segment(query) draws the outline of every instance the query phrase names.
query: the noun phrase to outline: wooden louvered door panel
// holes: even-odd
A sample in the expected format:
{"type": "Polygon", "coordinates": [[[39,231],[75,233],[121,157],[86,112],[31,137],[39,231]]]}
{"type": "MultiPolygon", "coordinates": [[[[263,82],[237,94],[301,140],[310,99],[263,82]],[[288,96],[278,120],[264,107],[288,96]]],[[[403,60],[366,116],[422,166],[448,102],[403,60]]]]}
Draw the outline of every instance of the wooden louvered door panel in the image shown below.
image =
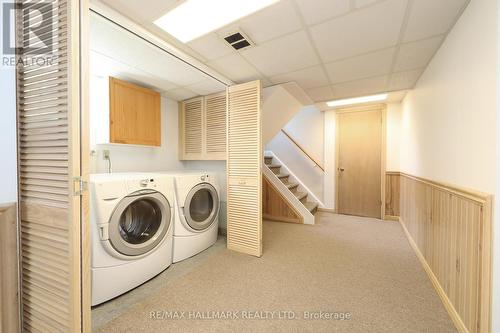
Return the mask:
{"type": "MultiPolygon", "coordinates": [[[[50,2],[42,1],[20,2],[23,11],[16,19],[17,40],[25,47],[20,54],[27,61],[17,67],[19,192],[20,208],[20,250],[22,323],[24,332],[82,332],[82,317],[89,309],[82,309],[82,297],[84,302],[88,290],[81,290],[81,208],[88,206],[75,188],[76,180],[81,176],[80,102],[80,14],[87,2],[60,0],[50,2]],[[32,45],[33,35],[29,29],[38,25],[44,36],[52,36],[52,61],[31,61],[44,56],[25,48],[32,45]],[[39,3],[50,4],[42,8],[43,14],[49,13],[53,20],[29,20],[37,13],[29,12],[39,3]]],[[[49,37],[41,37],[42,42],[48,41],[49,37]]]]}
{"type": "Polygon", "coordinates": [[[227,216],[227,243],[229,249],[260,257],[262,253],[262,184],[261,167],[263,153],[261,135],[261,84],[259,80],[234,86],[227,88],[228,113],[227,140],[227,216]]]}
{"type": "Polygon", "coordinates": [[[213,94],[205,97],[205,142],[206,144],[205,159],[214,160],[226,160],[226,154],[226,93],[222,91],[222,93],[213,94]]]}
{"type": "Polygon", "coordinates": [[[180,132],[179,148],[181,160],[200,160],[203,156],[204,135],[203,116],[203,97],[197,97],[180,103],[180,107],[181,113],[179,118],[180,124],[179,128],[180,132]]]}

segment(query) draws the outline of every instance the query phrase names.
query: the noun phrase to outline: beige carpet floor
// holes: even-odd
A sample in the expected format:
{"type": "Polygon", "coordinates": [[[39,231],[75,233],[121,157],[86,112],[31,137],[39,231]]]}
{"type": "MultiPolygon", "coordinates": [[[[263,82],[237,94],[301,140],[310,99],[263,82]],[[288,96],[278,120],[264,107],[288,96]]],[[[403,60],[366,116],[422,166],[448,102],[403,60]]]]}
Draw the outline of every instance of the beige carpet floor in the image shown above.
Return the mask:
{"type": "Polygon", "coordinates": [[[190,272],[158,289],[154,296],[130,307],[121,315],[100,328],[98,332],[456,332],[441,302],[407,241],[399,223],[324,213],[319,213],[314,226],[269,222],[264,222],[264,256],[256,258],[223,249],[218,251],[190,272]],[[331,313],[333,318],[305,319],[305,313],[320,314],[331,313]],[[224,312],[232,312],[232,318],[213,319],[217,315],[222,317],[224,312]],[[350,318],[338,321],[339,317],[350,318]],[[196,318],[202,315],[209,318],[196,318]]]}

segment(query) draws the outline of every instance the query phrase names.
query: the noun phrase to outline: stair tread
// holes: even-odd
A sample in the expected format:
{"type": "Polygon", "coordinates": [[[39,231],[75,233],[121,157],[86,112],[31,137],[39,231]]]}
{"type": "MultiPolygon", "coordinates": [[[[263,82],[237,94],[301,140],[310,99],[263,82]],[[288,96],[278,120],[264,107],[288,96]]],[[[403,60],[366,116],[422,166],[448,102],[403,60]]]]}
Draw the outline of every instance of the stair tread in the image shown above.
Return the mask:
{"type": "Polygon", "coordinates": [[[294,193],[297,198],[298,199],[300,200],[304,198],[309,194],[305,192],[303,192],[298,191],[294,193]]]}
{"type": "Polygon", "coordinates": [[[298,186],[300,184],[293,182],[286,182],[288,183],[284,183],[287,187],[289,189],[293,188],[298,186]]]}
{"type": "Polygon", "coordinates": [[[266,165],[270,168],[281,168],[281,165],[277,164],[268,164],[266,165]]]}
{"type": "Polygon", "coordinates": [[[309,201],[305,203],[304,202],[304,206],[310,211],[312,211],[318,207],[318,203],[314,202],[309,202],[309,201]]]}
{"type": "Polygon", "coordinates": [[[289,174],[285,174],[279,173],[281,174],[277,174],[275,175],[279,178],[284,178],[289,177],[289,174]]]}

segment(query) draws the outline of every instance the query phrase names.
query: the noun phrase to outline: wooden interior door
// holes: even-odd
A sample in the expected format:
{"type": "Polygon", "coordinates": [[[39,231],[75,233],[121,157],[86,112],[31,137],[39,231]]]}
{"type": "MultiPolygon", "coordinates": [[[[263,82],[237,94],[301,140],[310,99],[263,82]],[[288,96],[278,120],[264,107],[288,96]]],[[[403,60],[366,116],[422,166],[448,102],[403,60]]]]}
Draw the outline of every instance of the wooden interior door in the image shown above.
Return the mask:
{"type": "Polygon", "coordinates": [[[21,290],[20,295],[22,311],[22,332],[90,332],[89,319],[90,307],[88,302],[90,293],[88,277],[89,271],[88,225],[84,217],[89,207],[83,180],[87,177],[86,157],[90,151],[82,152],[83,147],[87,147],[87,139],[80,134],[88,132],[86,114],[83,110],[87,101],[80,99],[86,88],[82,83],[81,68],[87,55],[81,53],[85,43],[80,30],[88,11],[87,0],[76,1],[56,0],[48,2],[19,2],[21,9],[16,18],[17,41],[23,45],[19,55],[26,61],[17,66],[17,102],[18,116],[17,123],[18,145],[19,218],[21,290]],[[37,45],[44,43],[52,45],[51,61],[35,61],[34,57],[44,57],[29,48],[33,39],[32,27],[39,32],[37,45]],[[29,16],[41,16],[53,19],[31,20],[29,16]]]}
{"type": "Polygon", "coordinates": [[[227,245],[229,249],[260,257],[262,253],[262,177],[261,168],[263,156],[261,133],[261,81],[254,81],[243,84],[232,86],[227,89],[228,112],[227,139],[227,212],[228,217],[227,226],[227,245]]]}
{"type": "Polygon", "coordinates": [[[382,108],[364,111],[338,112],[338,123],[337,182],[337,212],[343,214],[381,218],[382,192],[382,108]]]}

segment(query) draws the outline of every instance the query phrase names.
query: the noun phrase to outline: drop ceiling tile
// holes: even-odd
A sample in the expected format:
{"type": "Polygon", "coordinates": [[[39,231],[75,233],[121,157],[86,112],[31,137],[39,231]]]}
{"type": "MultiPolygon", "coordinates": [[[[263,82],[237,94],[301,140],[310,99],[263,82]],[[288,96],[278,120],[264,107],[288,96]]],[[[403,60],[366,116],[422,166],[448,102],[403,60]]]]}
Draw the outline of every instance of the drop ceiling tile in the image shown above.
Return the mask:
{"type": "Polygon", "coordinates": [[[185,86],[200,82],[209,78],[206,74],[190,65],[158,49],[155,52],[156,56],[151,58],[144,58],[140,64],[136,66],[137,68],[160,78],[162,78],[171,82],[178,86],[185,86]]]}
{"type": "Polygon", "coordinates": [[[357,8],[361,8],[375,3],[378,2],[385,1],[383,0],[355,0],[355,7],[357,8]]]}
{"type": "Polygon", "coordinates": [[[320,87],[311,89],[307,89],[306,92],[309,96],[314,102],[319,102],[331,100],[333,97],[332,90],[330,86],[326,86],[324,87],[320,87]]]}
{"type": "Polygon", "coordinates": [[[152,89],[159,91],[169,90],[177,87],[173,83],[156,77],[148,73],[114,59],[98,53],[94,51],[90,51],[90,71],[91,75],[101,77],[106,77],[110,76],[152,89]]]}
{"type": "Polygon", "coordinates": [[[138,22],[153,21],[159,17],[163,15],[177,4],[181,2],[180,0],[148,0],[146,6],[144,0],[128,0],[124,1],[112,0],[101,0],[106,4],[120,12],[126,15],[130,13],[134,13],[133,19],[138,22]]]}
{"type": "Polygon", "coordinates": [[[164,95],[172,99],[179,101],[188,99],[199,95],[197,94],[184,88],[179,88],[164,92],[164,95]]]}
{"type": "Polygon", "coordinates": [[[231,46],[215,33],[212,33],[196,39],[186,44],[202,56],[208,61],[213,60],[234,52],[234,50],[231,46]]]}
{"type": "Polygon", "coordinates": [[[330,63],[326,65],[327,72],[333,84],[344,82],[352,81],[365,78],[385,75],[389,74],[395,53],[396,48],[392,48],[384,50],[336,62],[330,63]]]}
{"type": "Polygon", "coordinates": [[[350,9],[350,0],[317,0],[313,1],[309,0],[296,0],[306,24],[311,25],[321,22],[330,18],[338,16],[347,13],[350,9]]]}
{"type": "Polygon", "coordinates": [[[416,69],[416,70],[394,73],[391,75],[388,86],[388,91],[397,90],[401,90],[413,88],[421,75],[425,69],[416,69]]]}
{"type": "Polygon", "coordinates": [[[233,33],[240,28],[254,43],[259,44],[267,41],[301,29],[302,27],[300,20],[290,0],[283,0],[262,10],[218,31],[218,35],[222,38],[231,33],[233,33]]]}
{"type": "Polygon", "coordinates": [[[233,81],[237,83],[241,83],[260,78],[260,74],[238,53],[234,53],[207,63],[207,65],[224,75],[233,81]]]}
{"type": "Polygon", "coordinates": [[[150,44],[138,38],[125,30],[101,17],[92,15],[90,21],[90,35],[89,37],[90,49],[98,52],[111,58],[116,59],[123,63],[134,66],[141,62],[143,58],[151,49],[150,44]]]}
{"type": "Polygon", "coordinates": [[[223,91],[225,90],[225,85],[224,85],[219,82],[212,79],[208,80],[205,80],[205,81],[184,87],[185,88],[200,95],[206,95],[223,91]]]}
{"type": "Polygon", "coordinates": [[[304,89],[314,88],[328,85],[329,83],[328,79],[321,65],[312,67],[289,73],[276,76],[270,78],[273,83],[276,84],[284,83],[294,81],[298,84],[304,89]]]}
{"type": "Polygon", "coordinates": [[[413,41],[445,33],[450,29],[455,22],[462,8],[468,0],[417,0],[419,1],[414,1],[403,40],[404,42],[413,41]]]}
{"type": "Polygon", "coordinates": [[[429,62],[437,50],[440,46],[443,40],[444,36],[439,36],[433,38],[405,44],[402,44],[398,53],[397,59],[394,70],[397,72],[409,70],[419,68],[425,67],[429,62]]]}
{"type": "Polygon", "coordinates": [[[389,47],[393,46],[397,44],[407,4],[407,0],[390,0],[362,9],[341,17],[333,19],[310,28],[311,34],[318,50],[324,62],[329,62],[389,47]]]}
{"type": "Polygon", "coordinates": [[[266,76],[271,76],[286,73],[315,65],[319,63],[309,39],[304,31],[300,31],[243,51],[242,55],[261,72],[266,76]]]}
{"type": "Polygon", "coordinates": [[[351,82],[343,83],[332,86],[334,95],[334,98],[338,99],[343,98],[357,97],[385,92],[388,78],[388,75],[377,77],[359,80],[351,82]]]}

